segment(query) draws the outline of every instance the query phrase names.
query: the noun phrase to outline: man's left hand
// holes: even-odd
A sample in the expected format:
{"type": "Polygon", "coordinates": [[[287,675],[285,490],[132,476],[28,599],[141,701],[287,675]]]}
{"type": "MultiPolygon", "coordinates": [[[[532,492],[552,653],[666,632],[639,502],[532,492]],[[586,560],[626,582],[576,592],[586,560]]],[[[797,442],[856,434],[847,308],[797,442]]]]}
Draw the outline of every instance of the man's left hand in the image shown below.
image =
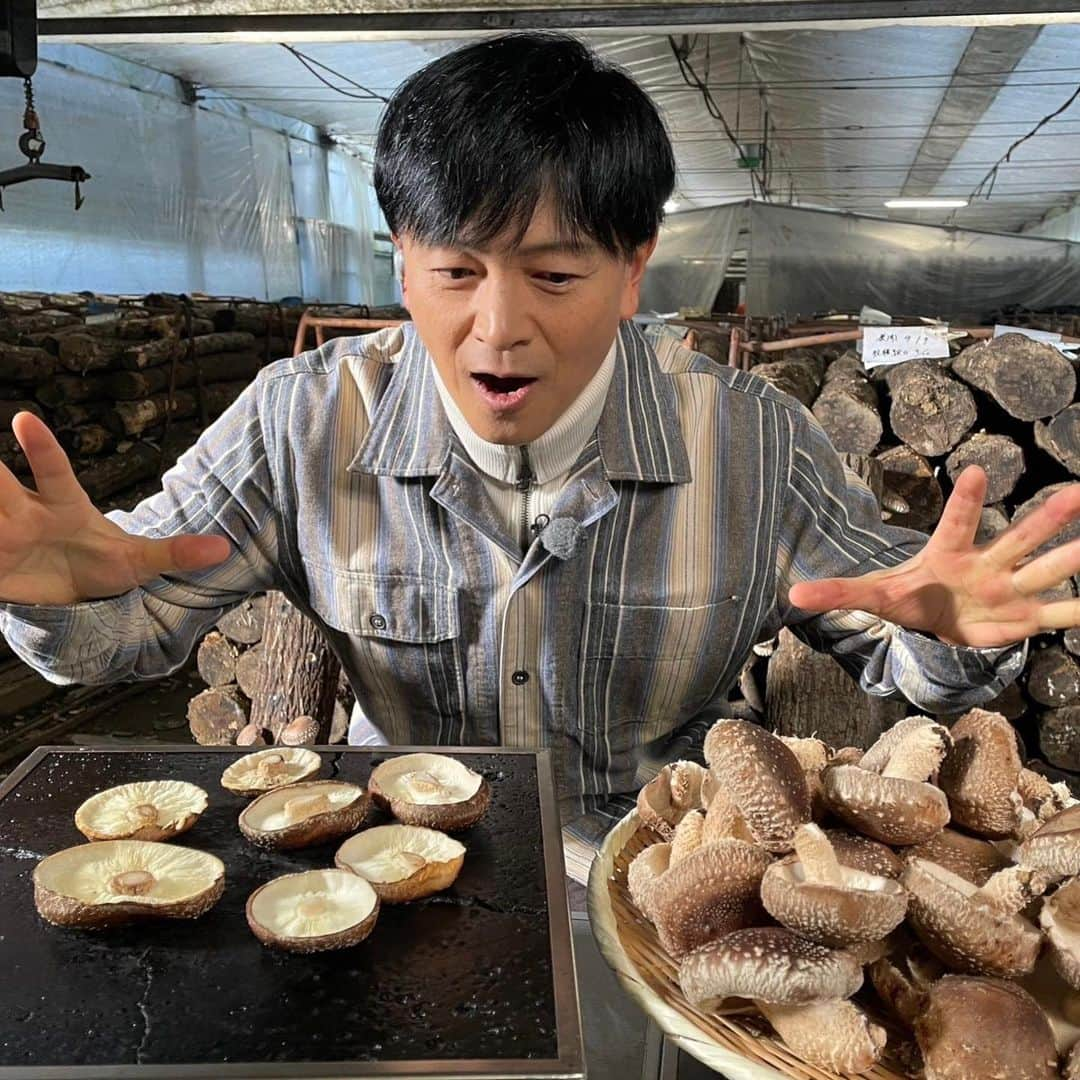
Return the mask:
{"type": "Polygon", "coordinates": [[[933,634],[948,644],[987,647],[1009,645],[1037,633],[1080,625],[1080,600],[1043,601],[1038,595],[1059,585],[1080,571],[1080,538],[1032,559],[1030,554],[1080,516],[1080,483],[1058,491],[1042,505],[987,544],[975,546],[987,479],[982,469],[972,465],[959,476],[936,528],[923,550],[900,565],[852,578],[831,578],[797,584],[790,591],[790,603],[809,612],[823,612],[840,609],[862,610],[904,627],[933,634]]]}

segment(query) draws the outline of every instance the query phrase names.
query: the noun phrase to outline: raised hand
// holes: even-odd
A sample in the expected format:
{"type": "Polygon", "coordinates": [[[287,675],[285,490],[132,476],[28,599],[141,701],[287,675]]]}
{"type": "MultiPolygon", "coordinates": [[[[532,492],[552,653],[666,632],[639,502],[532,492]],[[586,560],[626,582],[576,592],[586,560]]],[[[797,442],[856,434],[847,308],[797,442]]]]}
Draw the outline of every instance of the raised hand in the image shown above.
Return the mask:
{"type": "Polygon", "coordinates": [[[930,632],[948,643],[972,646],[996,646],[1014,643],[1035,633],[1080,625],[1080,600],[1042,601],[1038,595],[1080,572],[1080,538],[1031,559],[1032,552],[1080,517],[1080,483],[1058,491],[1042,505],[985,545],[975,546],[987,476],[978,466],[971,466],[959,476],[940,520],[923,551],[898,566],[851,578],[832,578],[793,585],[789,598],[794,606],[812,612],[848,609],[863,610],[910,629],[930,632]]]}
{"type": "Polygon", "coordinates": [[[44,422],[29,412],[20,412],[11,425],[32,469],[37,491],[26,489],[7,468],[0,464],[0,602],[32,604],[63,604],[118,595],[164,574],[203,569],[226,560],[231,546],[225,537],[184,535],[158,540],[131,535],[103,516],[93,505],[76,478],[66,454],[44,422]]]}

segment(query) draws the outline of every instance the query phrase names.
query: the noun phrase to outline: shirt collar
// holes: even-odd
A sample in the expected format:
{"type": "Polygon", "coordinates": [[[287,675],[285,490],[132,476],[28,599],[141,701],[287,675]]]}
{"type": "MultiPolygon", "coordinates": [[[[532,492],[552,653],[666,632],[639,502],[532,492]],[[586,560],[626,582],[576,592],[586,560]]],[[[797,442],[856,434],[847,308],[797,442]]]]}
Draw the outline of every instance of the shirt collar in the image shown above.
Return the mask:
{"type": "MultiPolygon", "coordinates": [[[[689,461],[680,428],[677,398],[672,377],[662,370],[650,345],[633,322],[623,321],[614,344],[610,381],[596,428],[601,456],[608,479],[683,484],[691,480],[689,461]]],[[[371,424],[347,470],[354,472],[403,477],[441,474],[457,437],[435,383],[435,368],[412,322],[402,325],[402,345],[386,388],[371,412],[371,424]]]]}
{"type": "MultiPolygon", "coordinates": [[[[575,400],[550,428],[528,445],[530,463],[535,481],[543,484],[567,473],[578,459],[584,447],[595,430],[604,406],[615,365],[616,345],[614,341],[603,362],[575,400]]],[[[432,361],[431,368],[436,387],[450,424],[474,464],[489,477],[504,483],[515,483],[520,472],[521,458],[519,447],[488,442],[477,435],[461,412],[445,385],[437,368],[432,361]]]]}

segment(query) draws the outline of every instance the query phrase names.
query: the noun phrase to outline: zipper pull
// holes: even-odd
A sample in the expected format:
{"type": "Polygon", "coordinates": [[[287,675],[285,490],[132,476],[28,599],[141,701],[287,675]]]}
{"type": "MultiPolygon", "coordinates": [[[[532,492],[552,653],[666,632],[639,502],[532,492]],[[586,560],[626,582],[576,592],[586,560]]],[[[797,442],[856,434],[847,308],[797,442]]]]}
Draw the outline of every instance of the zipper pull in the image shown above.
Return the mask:
{"type": "Polygon", "coordinates": [[[515,483],[515,487],[518,492],[525,494],[529,492],[535,479],[535,476],[532,471],[528,453],[527,446],[523,445],[519,448],[521,455],[521,460],[518,478],[515,483]]]}

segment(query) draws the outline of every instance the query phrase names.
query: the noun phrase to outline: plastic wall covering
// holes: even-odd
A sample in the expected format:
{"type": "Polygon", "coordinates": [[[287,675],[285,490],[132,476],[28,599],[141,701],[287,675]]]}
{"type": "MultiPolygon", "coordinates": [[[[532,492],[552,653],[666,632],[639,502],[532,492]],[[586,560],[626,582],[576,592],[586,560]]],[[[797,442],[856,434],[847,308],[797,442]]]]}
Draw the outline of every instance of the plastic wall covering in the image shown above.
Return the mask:
{"type": "Polygon", "coordinates": [[[750,205],[750,247],[748,273],[748,309],[752,314],[807,313],[832,309],[857,310],[865,304],[893,313],[981,318],[1004,306],[1021,305],[1037,309],[1076,303],[1080,293],[1080,245],[1062,241],[902,223],[832,212],[756,203],[750,205]]]}
{"type": "MultiPolygon", "coordinates": [[[[237,117],[190,106],[163,93],[142,91],[78,71],[45,63],[35,79],[35,93],[47,146],[45,161],[82,165],[93,177],[83,188],[86,203],[76,214],[72,185],[36,180],[4,191],[5,212],[0,219],[0,289],[119,293],[202,292],[269,299],[300,295],[310,300],[370,302],[372,258],[365,167],[361,160],[332,149],[317,147],[237,117]]],[[[0,167],[22,163],[15,144],[22,127],[22,86],[14,79],[0,82],[0,167]]]]}
{"type": "Polygon", "coordinates": [[[643,283],[640,307],[643,312],[670,313],[686,307],[704,308],[708,312],[724,279],[727,266],[736,247],[740,229],[747,216],[747,203],[741,203],[672,215],[665,222],[655,251],[648,265],[643,283]]]}

